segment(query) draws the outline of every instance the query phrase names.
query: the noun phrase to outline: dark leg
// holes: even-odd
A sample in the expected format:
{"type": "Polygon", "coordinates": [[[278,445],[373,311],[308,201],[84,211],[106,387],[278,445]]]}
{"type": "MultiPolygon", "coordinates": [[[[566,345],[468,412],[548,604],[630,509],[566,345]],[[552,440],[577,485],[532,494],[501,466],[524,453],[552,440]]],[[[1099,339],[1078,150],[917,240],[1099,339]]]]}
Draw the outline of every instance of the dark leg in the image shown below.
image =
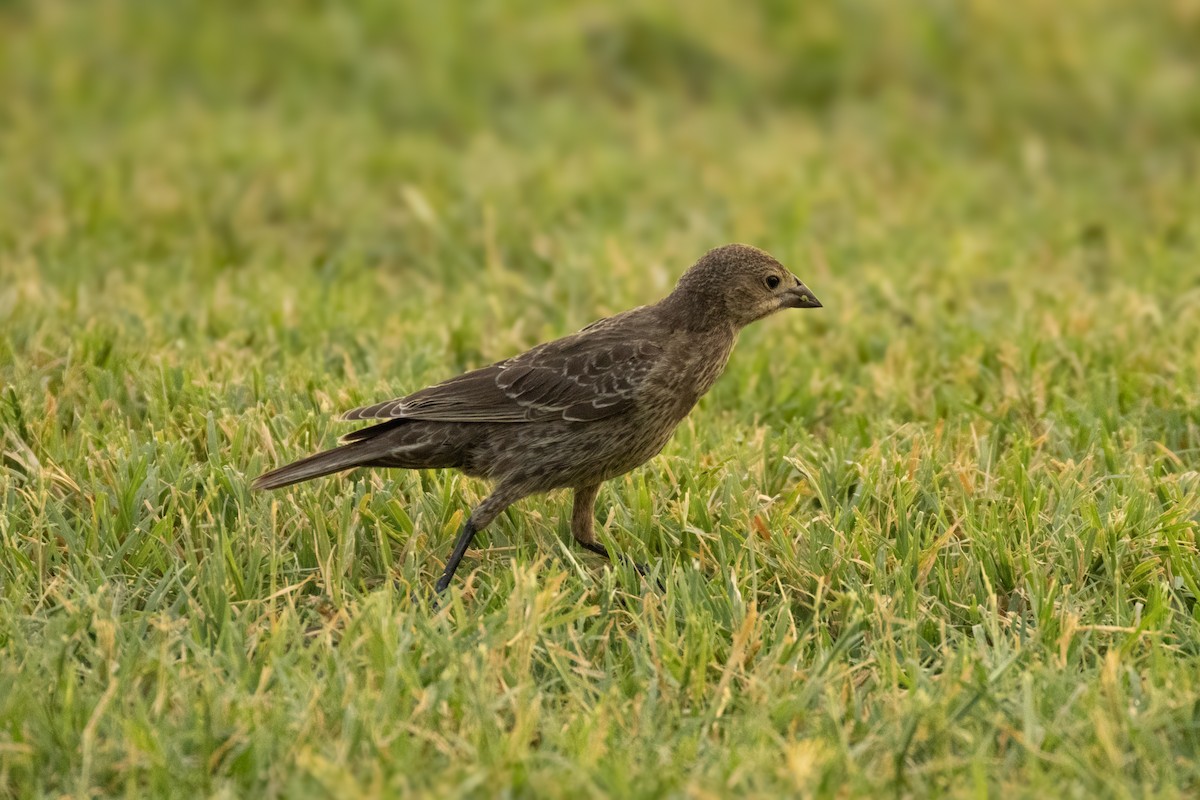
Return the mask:
{"type": "Polygon", "coordinates": [[[446,564],[445,571],[436,584],[436,592],[440,594],[448,587],[466,551],[470,546],[477,532],[481,531],[489,524],[509,505],[530,493],[525,487],[511,485],[507,486],[500,485],[481,504],[474,509],[464,524],[456,542],[454,550],[446,564]]]}
{"type": "Polygon", "coordinates": [[[458,538],[454,549],[447,563],[443,574],[436,584],[436,592],[440,594],[446,589],[453,577],[466,551],[469,547],[477,532],[473,520],[470,516],[463,526],[458,538]]]}

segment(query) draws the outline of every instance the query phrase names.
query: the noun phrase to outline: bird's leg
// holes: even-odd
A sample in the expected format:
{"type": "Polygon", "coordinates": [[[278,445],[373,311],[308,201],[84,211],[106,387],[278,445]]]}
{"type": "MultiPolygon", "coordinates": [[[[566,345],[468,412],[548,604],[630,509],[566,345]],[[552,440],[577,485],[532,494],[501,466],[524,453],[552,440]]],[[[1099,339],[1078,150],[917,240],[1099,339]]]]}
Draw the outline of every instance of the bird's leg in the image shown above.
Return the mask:
{"type": "Polygon", "coordinates": [[[594,508],[600,487],[599,483],[575,488],[571,525],[571,531],[576,540],[583,548],[609,559],[609,554],[606,548],[596,540],[594,530],[594,508]]]}
{"type": "Polygon", "coordinates": [[[452,553],[447,563],[443,574],[436,584],[436,592],[440,594],[446,589],[471,542],[478,531],[471,517],[468,517],[461,530],[452,553]]]}
{"type": "Polygon", "coordinates": [[[436,584],[436,592],[440,594],[447,588],[467,550],[470,546],[476,534],[487,526],[506,508],[520,498],[526,496],[529,492],[519,487],[500,485],[490,495],[473,510],[461,529],[453,551],[447,563],[443,574],[436,584]]]}
{"type": "MultiPolygon", "coordinates": [[[[572,534],[577,542],[584,548],[611,561],[614,559],[608,549],[596,539],[594,529],[594,508],[601,484],[593,484],[575,489],[571,523],[572,534]]],[[[634,561],[623,554],[619,554],[621,559],[631,564],[638,573],[644,576],[649,573],[646,566],[634,561]]]]}

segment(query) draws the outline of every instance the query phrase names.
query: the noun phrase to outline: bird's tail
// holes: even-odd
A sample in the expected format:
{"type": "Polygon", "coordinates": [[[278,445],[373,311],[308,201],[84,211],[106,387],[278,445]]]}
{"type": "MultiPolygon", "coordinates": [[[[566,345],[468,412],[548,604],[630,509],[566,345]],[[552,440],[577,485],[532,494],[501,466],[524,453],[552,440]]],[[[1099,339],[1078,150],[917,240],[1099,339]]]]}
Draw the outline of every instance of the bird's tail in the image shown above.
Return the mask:
{"type": "Polygon", "coordinates": [[[361,441],[348,444],[307,457],[263,474],[253,481],[252,488],[259,490],[276,489],[366,464],[379,455],[377,447],[365,446],[370,443],[361,441]]]}

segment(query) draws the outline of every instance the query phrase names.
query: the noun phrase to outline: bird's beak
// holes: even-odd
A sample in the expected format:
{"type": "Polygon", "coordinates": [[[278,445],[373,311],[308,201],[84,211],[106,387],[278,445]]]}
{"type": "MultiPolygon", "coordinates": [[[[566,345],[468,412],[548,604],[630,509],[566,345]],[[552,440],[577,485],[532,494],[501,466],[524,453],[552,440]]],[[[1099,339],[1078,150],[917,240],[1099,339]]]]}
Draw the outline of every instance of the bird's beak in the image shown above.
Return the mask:
{"type": "Polygon", "coordinates": [[[782,294],[782,308],[821,308],[822,304],[817,299],[813,293],[801,282],[797,281],[796,285],[790,288],[782,294]]]}

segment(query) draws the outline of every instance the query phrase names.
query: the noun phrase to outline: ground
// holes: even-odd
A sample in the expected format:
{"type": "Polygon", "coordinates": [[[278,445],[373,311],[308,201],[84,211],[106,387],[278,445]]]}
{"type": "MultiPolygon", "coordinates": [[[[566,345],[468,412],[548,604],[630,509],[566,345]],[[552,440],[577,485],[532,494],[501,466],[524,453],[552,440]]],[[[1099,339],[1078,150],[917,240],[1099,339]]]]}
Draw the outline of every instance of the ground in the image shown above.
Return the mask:
{"type": "Polygon", "coordinates": [[[907,796],[1172,797],[1200,792],[1200,224],[1200,5],[1189,0],[1153,4],[846,0],[817,4],[364,4],[9,0],[0,18],[0,797],[73,796],[907,796]],[[598,526],[605,543],[652,567],[649,581],[572,545],[567,494],[523,500],[481,535],[439,611],[428,600],[464,515],[487,487],[452,474],[361,471],[265,495],[248,491],[254,475],[337,440],[338,412],[442,380],[659,296],[709,246],[745,240],[772,251],[813,289],[826,308],[777,316],[746,331],[724,376],[653,463],[603,488],[598,526]]]}

